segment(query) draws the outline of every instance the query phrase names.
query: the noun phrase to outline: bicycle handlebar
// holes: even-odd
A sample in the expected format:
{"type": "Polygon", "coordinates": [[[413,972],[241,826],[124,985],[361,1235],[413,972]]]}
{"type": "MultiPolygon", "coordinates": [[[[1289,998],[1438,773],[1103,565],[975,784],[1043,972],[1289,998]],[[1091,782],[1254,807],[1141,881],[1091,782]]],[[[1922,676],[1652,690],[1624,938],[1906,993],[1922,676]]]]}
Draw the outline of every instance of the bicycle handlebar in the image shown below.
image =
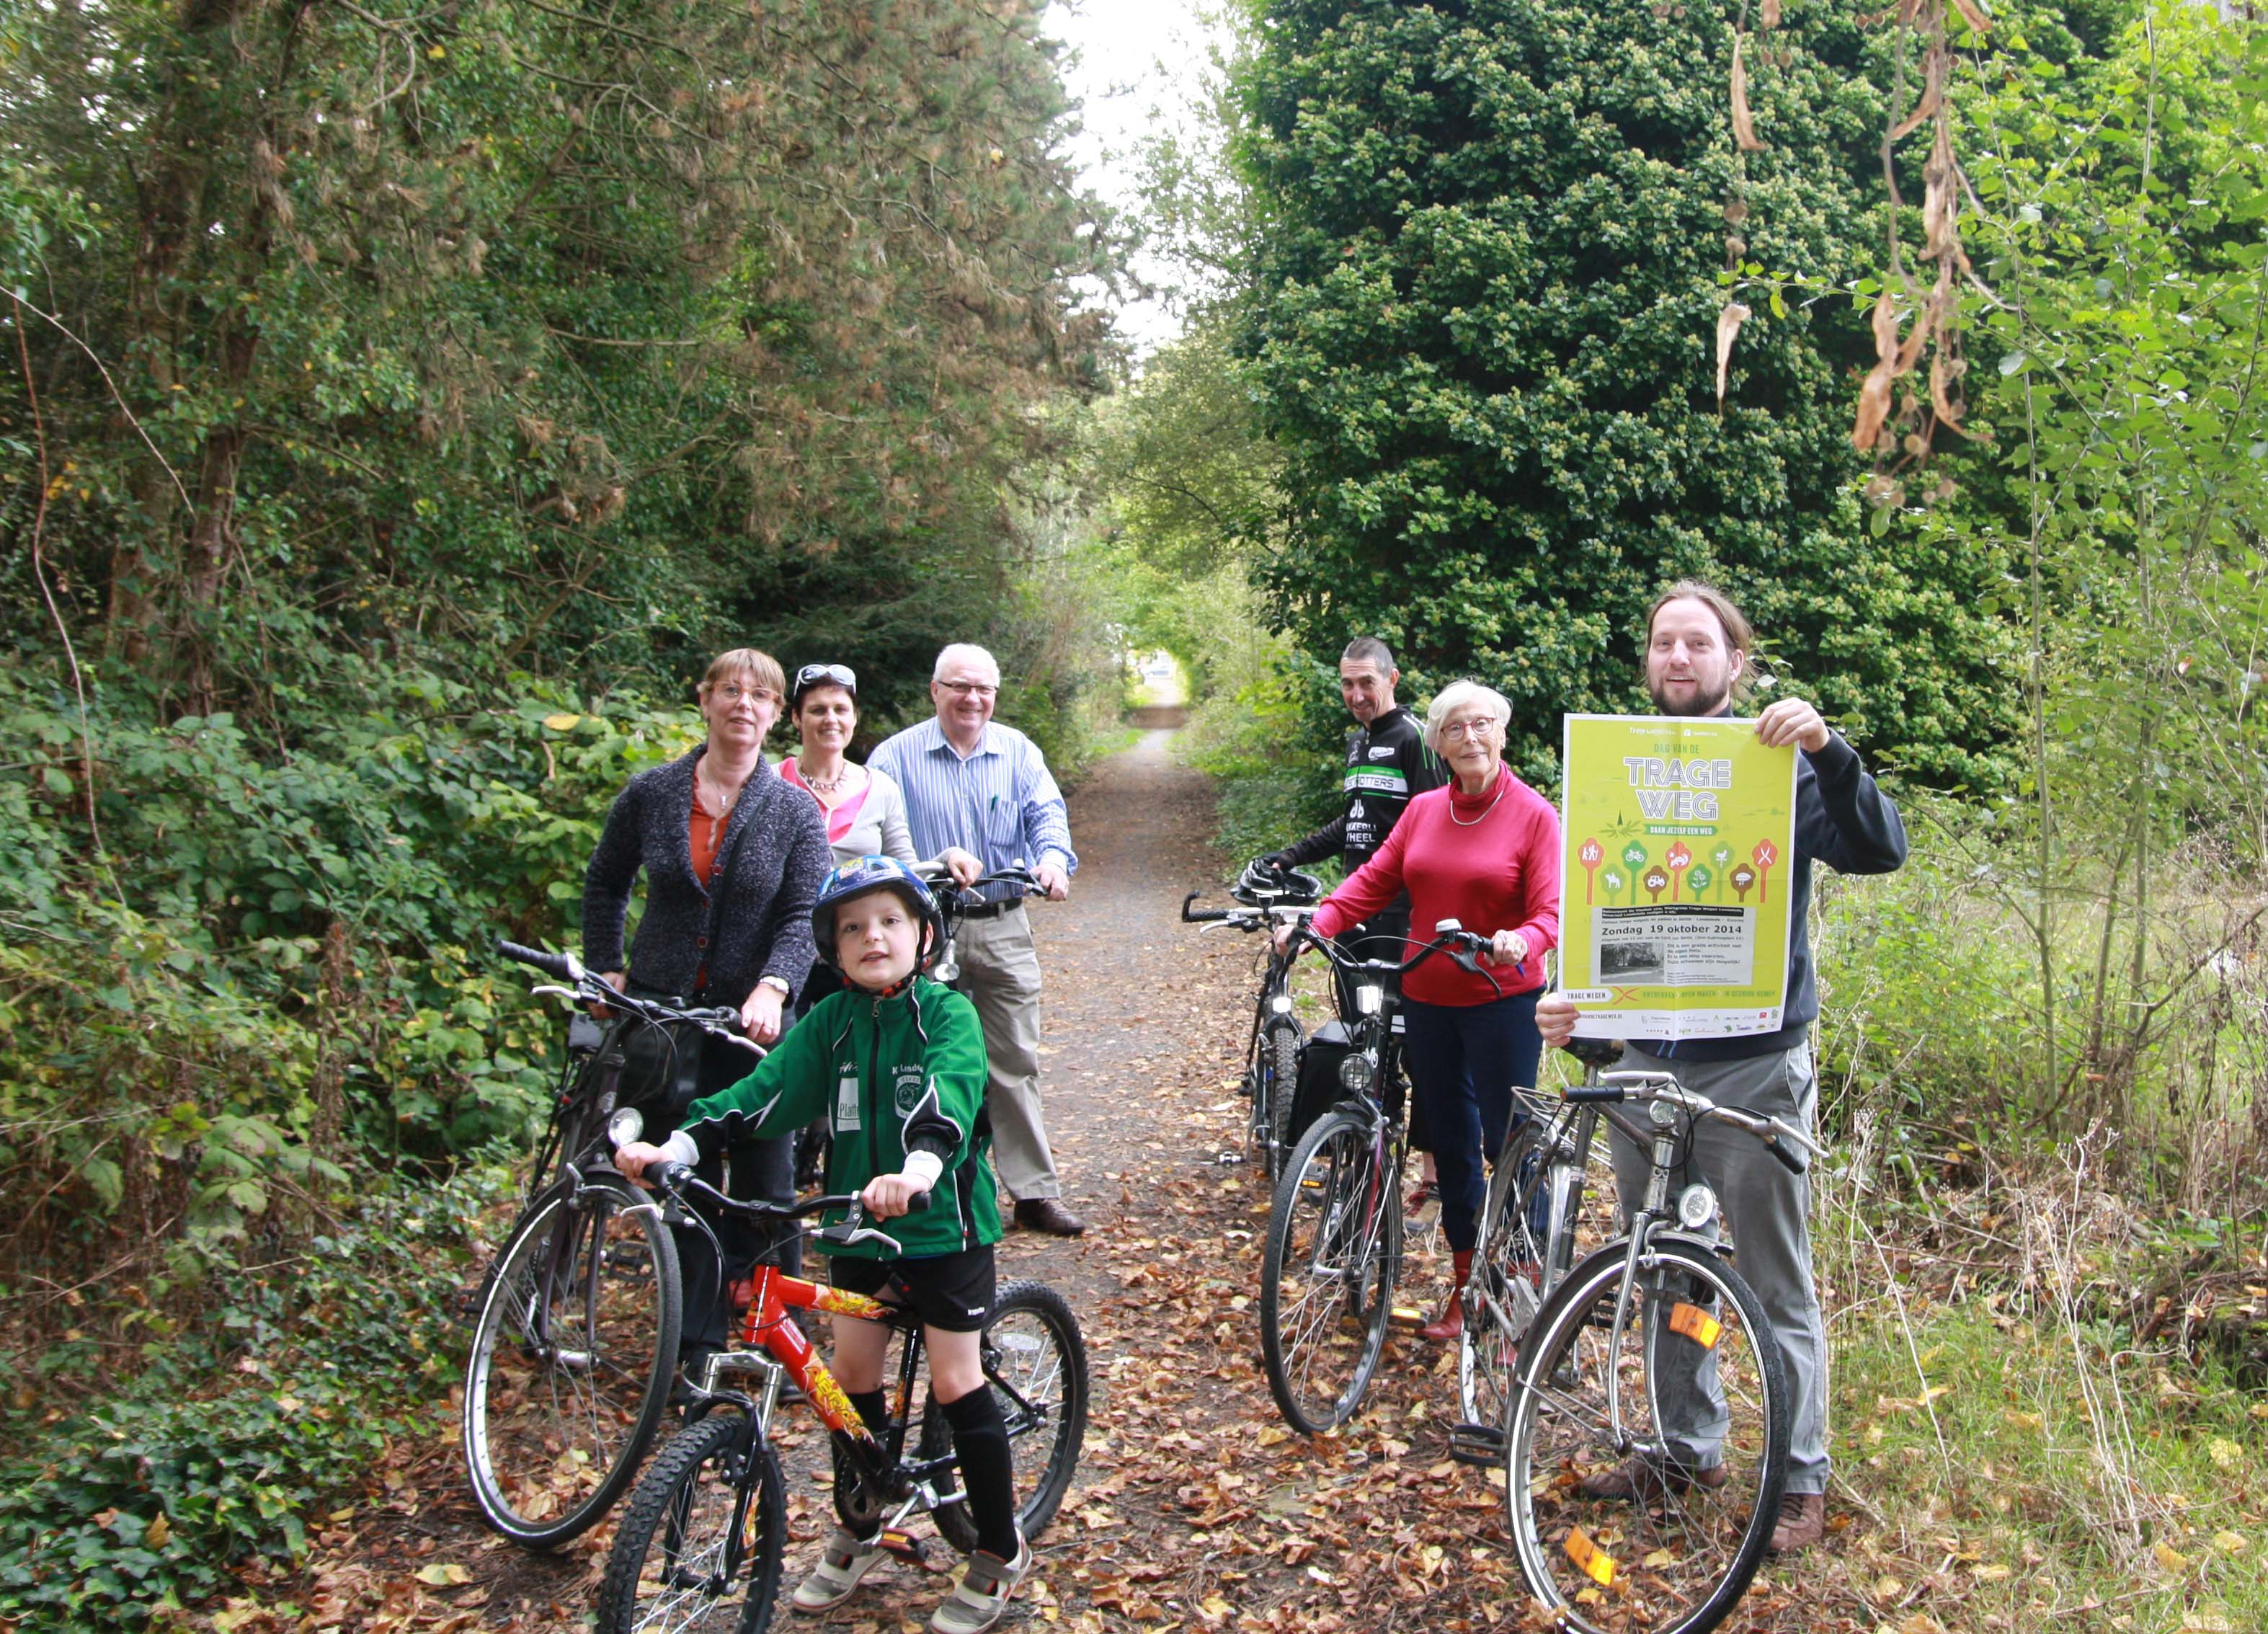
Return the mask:
{"type": "Polygon", "coordinates": [[[1642,1071],[1607,1075],[1599,1084],[1572,1086],[1561,1092],[1567,1103],[1618,1104],[1631,1100],[1650,1101],[1668,1100],[1685,1107],[1697,1121],[1712,1119],[1729,1123],[1756,1137],[1769,1154],[1791,1174],[1800,1176],[1808,1171],[1808,1153],[1822,1158],[1827,1155],[1825,1147],[1778,1117],[1716,1105],[1706,1097],[1684,1089],[1665,1075],[1642,1071]]]}
{"type": "Polygon", "coordinates": [[[1504,990],[1491,971],[1482,968],[1475,955],[1491,947],[1491,938],[1460,927],[1438,932],[1433,940],[1419,945],[1413,937],[1398,938],[1419,949],[1405,961],[1358,959],[1343,952],[1331,940],[1314,932],[1309,924],[1300,924],[1293,926],[1293,940],[1315,946],[1336,968],[1350,973],[1405,975],[1438,953],[1445,955],[1460,968],[1487,980],[1500,996],[1504,990]]]}
{"type": "Polygon", "coordinates": [[[542,952],[499,938],[494,944],[495,951],[503,956],[538,969],[560,980],[575,980],[578,973],[569,955],[542,952]]]}
{"type": "Polygon", "coordinates": [[[689,1022],[761,1057],[768,1052],[740,1029],[740,1013],[735,1006],[691,1007],[630,997],[585,968],[572,954],[545,953],[500,938],[493,944],[497,953],[572,984],[571,989],[536,988],[537,993],[557,992],[577,1003],[605,1005],[626,1012],[649,1023],[689,1022]]]}

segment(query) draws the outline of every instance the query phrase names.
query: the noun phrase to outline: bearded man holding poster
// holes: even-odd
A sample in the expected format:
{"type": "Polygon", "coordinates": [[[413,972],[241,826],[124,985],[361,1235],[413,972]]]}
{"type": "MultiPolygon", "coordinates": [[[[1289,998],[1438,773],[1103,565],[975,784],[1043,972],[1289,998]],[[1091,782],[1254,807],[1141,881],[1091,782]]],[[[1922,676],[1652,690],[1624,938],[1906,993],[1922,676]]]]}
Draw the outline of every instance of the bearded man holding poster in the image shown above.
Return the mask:
{"type": "MultiPolygon", "coordinates": [[[[1535,1020],[1547,1045],[1616,1031],[1611,983],[1677,985],[1682,961],[1697,983],[1739,971],[1712,968],[1702,941],[1737,923],[1756,950],[1785,951],[1786,975],[1775,1016],[1768,1005],[1681,1017],[1670,1037],[1626,1037],[1625,1068],[1667,1073],[1717,1104],[1776,1115],[1809,1134],[1815,1125],[1816,1084],[1809,1034],[1819,1004],[1806,922],[1815,860],[1850,874],[1889,873],[1904,863],[1908,842],[1897,813],[1847,744],[1808,702],[1782,697],[1756,717],[1754,739],[1764,749],[1794,749],[1791,843],[1785,856],[1768,840],[1734,850],[1706,831],[1727,797],[1727,762],[1624,764],[1631,788],[1646,790],[1646,814],[1668,820],[1634,825],[1630,843],[1578,827],[1572,773],[1567,830],[1572,862],[1563,886],[1563,924],[1599,923],[1601,890],[1660,916],[1665,904],[1712,908],[1718,929],[1671,926],[1656,936],[1602,937],[1590,963],[1576,968],[1572,940],[1565,979],[1574,990],[1540,1001],[1535,1020]],[[1754,915],[1723,913],[1727,891],[1754,915]]],[[[1825,1340],[1808,1233],[1808,1180],[1787,1172],[1749,1136],[1712,1122],[1695,1130],[1670,1195],[1697,1179],[1712,1188],[1736,1245],[1738,1268],[1763,1300],[1785,1361],[1794,1411],[1787,1485],[1771,1547],[1777,1553],[1808,1546],[1822,1535],[1827,1482],[1825,1340]]],[[[1686,579],[1667,588],[1648,614],[1644,683],[1662,716],[1727,719],[1746,693],[1752,633],[1739,608],[1715,587],[1686,579]]],[[[1586,1477],[1586,1497],[1650,1501],[1663,1475],[1634,1461],[1586,1477]]],[[[1643,1195],[1648,1159],[1616,1135],[1609,1138],[1622,1198],[1643,1195]]],[[[1703,1424],[1691,1425],[1689,1480],[1707,1486],[1715,1462],[1703,1424]]]]}

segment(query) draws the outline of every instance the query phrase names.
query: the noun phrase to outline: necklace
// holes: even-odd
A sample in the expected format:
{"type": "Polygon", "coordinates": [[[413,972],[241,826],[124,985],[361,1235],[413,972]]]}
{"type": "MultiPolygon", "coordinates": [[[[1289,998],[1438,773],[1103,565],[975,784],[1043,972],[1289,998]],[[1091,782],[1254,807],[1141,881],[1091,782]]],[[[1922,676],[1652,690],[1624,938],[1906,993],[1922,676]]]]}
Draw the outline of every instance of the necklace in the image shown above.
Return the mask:
{"type": "Polygon", "coordinates": [[[850,772],[850,763],[845,761],[841,765],[834,777],[824,779],[813,775],[806,767],[799,762],[798,770],[806,784],[816,793],[831,795],[839,791],[849,778],[850,772]]]}
{"type": "Polygon", "coordinates": [[[1453,790],[1450,814],[1454,822],[1460,826],[1476,826],[1484,821],[1500,801],[1509,784],[1499,776],[1496,795],[1486,807],[1470,821],[1457,816],[1453,790]]]}
{"type": "MultiPolygon", "coordinates": [[[[728,789],[718,780],[710,777],[707,784],[718,809],[711,814],[712,821],[720,821],[731,813],[744,785],[745,781],[728,789]]],[[[701,771],[706,773],[705,761],[701,771]]]]}

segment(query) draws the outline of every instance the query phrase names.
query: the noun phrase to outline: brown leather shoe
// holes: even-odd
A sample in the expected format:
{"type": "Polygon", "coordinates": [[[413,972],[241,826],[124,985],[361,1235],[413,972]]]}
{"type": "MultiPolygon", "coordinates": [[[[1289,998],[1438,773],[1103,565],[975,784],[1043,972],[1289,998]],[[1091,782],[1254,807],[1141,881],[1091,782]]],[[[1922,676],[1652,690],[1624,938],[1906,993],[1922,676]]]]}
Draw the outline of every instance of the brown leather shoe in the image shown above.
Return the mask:
{"type": "Polygon", "coordinates": [[[1634,1456],[1616,1466],[1595,1471],[1581,1479],[1577,1485],[1579,1495],[1589,1499],[1653,1503],[1668,1495],[1680,1494],[1693,1487],[1712,1491],[1724,1487],[1729,1476],[1721,1466],[1697,1468],[1675,1463],[1660,1466],[1634,1456]]]}
{"type": "Polygon", "coordinates": [[[1062,1237],[1078,1237],[1086,1231],[1086,1223],[1054,1198],[1018,1199],[1013,1207],[1013,1218],[1016,1226],[1062,1237]]]}
{"type": "Polygon", "coordinates": [[[1768,1546],[1769,1552],[1776,1556],[1804,1549],[1821,1542],[1824,1529],[1824,1499],[1822,1494],[1786,1493],[1781,1499],[1778,1519],[1768,1546]]]}

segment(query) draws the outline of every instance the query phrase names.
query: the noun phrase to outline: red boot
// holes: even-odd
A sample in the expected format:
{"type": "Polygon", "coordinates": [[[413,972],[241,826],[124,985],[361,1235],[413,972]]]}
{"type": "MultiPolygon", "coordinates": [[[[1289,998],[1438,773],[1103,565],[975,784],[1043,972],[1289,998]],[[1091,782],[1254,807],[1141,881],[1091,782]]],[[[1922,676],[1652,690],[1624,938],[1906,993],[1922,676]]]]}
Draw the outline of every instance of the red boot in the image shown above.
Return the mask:
{"type": "Polygon", "coordinates": [[[1462,1295],[1468,1282],[1472,1255],[1471,1250],[1453,1251],[1454,1285],[1441,1314],[1436,1320],[1419,1329],[1419,1336],[1428,1341],[1439,1343],[1454,1343],[1461,1338],[1463,1329],[1462,1295]]]}

